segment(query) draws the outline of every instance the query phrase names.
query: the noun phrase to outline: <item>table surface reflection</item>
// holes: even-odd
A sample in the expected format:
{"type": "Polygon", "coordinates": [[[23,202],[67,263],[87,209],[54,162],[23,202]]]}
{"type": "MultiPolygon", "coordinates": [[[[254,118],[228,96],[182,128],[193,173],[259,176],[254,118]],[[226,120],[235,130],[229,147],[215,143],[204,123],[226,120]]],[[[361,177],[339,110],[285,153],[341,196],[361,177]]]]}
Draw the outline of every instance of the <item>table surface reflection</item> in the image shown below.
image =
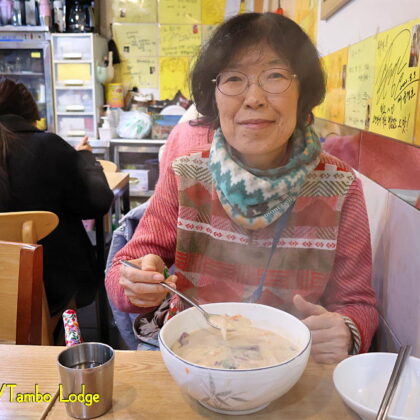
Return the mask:
{"type": "MultiPolygon", "coordinates": [[[[159,352],[129,351],[116,351],[114,381],[114,391],[113,408],[99,419],[166,419],[177,420],[234,418],[231,416],[221,415],[205,409],[187,395],[182,393],[166,369],[159,352]]],[[[272,403],[265,409],[255,414],[240,416],[240,420],[255,419],[269,419],[295,420],[299,419],[328,420],[355,420],[360,418],[346,407],[335,390],[332,380],[333,365],[320,365],[310,361],[301,379],[287,394],[272,403]]],[[[0,345],[0,370],[2,383],[15,384],[14,393],[34,393],[36,383],[40,393],[51,393],[53,396],[58,388],[59,378],[56,359],[63,347],[30,346],[0,345]]],[[[48,403],[24,403],[10,402],[9,386],[0,394],[0,419],[40,419],[48,403]]],[[[65,404],[57,400],[45,419],[71,419],[66,415],[65,404]]]]}

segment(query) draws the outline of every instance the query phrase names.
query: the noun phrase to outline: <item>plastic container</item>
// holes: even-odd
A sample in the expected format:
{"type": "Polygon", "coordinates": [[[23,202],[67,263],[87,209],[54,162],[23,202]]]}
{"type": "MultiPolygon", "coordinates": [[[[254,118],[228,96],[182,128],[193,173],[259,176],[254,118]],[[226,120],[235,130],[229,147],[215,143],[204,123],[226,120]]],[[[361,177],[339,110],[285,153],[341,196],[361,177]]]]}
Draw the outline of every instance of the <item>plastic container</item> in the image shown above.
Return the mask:
{"type": "Polygon", "coordinates": [[[106,87],[106,102],[110,107],[119,108],[123,108],[124,106],[124,95],[123,88],[122,84],[118,83],[109,83],[105,85],[106,87]]]}

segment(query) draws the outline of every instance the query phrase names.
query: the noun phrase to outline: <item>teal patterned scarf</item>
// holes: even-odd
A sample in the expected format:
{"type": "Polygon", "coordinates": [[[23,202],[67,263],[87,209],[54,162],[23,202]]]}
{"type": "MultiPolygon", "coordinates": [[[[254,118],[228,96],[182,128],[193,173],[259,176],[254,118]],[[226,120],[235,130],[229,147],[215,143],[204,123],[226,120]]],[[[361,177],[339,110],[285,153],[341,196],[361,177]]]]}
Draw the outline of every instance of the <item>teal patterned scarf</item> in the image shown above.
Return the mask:
{"type": "Polygon", "coordinates": [[[321,149],[320,142],[312,127],[308,126],[304,131],[296,130],[289,141],[290,155],[288,162],[283,166],[265,171],[247,167],[233,154],[220,129],[216,130],[211,148],[209,166],[217,193],[223,207],[232,220],[246,229],[256,230],[269,225],[278,219],[296,199],[307,175],[317,166],[321,149]]]}

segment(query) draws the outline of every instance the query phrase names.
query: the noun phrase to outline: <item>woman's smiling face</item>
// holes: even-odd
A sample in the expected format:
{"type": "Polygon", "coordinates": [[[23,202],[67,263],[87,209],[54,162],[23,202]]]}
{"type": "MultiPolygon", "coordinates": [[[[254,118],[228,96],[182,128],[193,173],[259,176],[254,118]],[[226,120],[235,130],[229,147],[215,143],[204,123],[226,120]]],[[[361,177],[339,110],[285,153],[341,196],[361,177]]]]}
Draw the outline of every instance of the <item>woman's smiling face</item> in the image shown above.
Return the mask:
{"type": "Polygon", "coordinates": [[[279,94],[268,93],[261,88],[258,83],[258,78],[261,72],[274,68],[283,68],[293,72],[284,60],[267,45],[263,44],[250,47],[244,50],[233,59],[223,71],[239,71],[247,75],[250,83],[247,89],[241,94],[234,96],[228,96],[222,93],[216,88],[216,100],[222,132],[230,146],[235,149],[242,161],[250,167],[261,169],[267,169],[281,166],[287,157],[287,143],[296,127],[299,92],[298,80],[294,78],[287,90],[279,94]]]}

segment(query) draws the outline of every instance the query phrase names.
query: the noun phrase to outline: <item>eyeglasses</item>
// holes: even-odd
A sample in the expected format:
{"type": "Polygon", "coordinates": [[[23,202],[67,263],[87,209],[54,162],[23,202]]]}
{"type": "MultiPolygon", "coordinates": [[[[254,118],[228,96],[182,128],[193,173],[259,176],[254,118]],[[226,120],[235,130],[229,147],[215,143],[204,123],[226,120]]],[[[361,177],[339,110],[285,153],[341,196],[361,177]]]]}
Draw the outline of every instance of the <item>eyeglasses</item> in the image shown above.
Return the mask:
{"type": "MultiPolygon", "coordinates": [[[[280,94],[286,91],[290,87],[292,80],[297,78],[297,74],[292,74],[289,70],[280,68],[273,68],[261,72],[258,77],[258,84],[265,92],[273,94],[280,94]]],[[[216,79],[212,79],[212,82],[216,83],[216,86],[221,93],[228,96],[236,96],[242,94],[251,84],[248,76],[242,72],[236,71],[225,71],[227,72],[222,72],[217,75],[216,79]]]]}

